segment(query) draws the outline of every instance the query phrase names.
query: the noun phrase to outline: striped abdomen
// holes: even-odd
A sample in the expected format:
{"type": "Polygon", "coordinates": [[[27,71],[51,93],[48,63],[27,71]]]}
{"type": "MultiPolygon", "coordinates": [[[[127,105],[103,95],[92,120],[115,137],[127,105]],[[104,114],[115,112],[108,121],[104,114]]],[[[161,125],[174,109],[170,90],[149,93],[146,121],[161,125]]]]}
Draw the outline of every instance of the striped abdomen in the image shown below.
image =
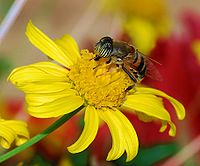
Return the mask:
{"type": "Polygon", "coordinates": [[[133,61],[133,65],[136,72],[133,72],[137,80],[138,79],[140,81],[144,78],[146,71],[146,63],[144,57],[137,52],[137,51],[136,49],[135,54],[133,61]]]}

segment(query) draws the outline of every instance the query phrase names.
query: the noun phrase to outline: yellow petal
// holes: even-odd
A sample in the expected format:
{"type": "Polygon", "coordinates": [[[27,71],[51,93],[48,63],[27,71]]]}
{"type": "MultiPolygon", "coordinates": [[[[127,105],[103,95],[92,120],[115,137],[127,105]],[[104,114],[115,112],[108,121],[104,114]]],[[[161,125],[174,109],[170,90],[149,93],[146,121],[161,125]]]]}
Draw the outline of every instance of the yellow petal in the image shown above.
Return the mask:
{"type": "Polygon", "coordinates": [[[84,103],[83,99],[79,96],[77,96],[71,95],[73,96],[68,96],[64,97],[54,100],[53,101],[48,103],[48,102],[40,106],[33,106],[31,103],[28,107],[28,110],[29,114],[35,117],[42,118],[47,118],[58,117],[58,116],[66,114],[72,112],[79,107],[84,103]]]}
{"type": "Polygon", "coordinates": [[[22,121],[12,120],[6,120],[4,124],[8,126],[13,129],[16,135],[17,135],[16,140],[16,145],[19,146],[25,142],[29,139],[29,133],[27,129],[27,125],[26,123],[22,121]]]}
{"type": "Polygon", "coordinates": [[[13,128],[10,128],[2,124],[2,122],[0,122],[0,129],[1,127],[0,134],[0,144],[3,148],[7,149],[11,147],[10,146],[16,137],[16,136],[13,130],[11,129],[13,128]]]}
{"type": "Polygon", "coordinates": [[[176,130],[175,126],[172,122],[170,116],[170,115],[166,109],[165,109],[163,104],[161,98],[160,98],[156,96],[155,95],[136,92],[134,95],[128,95],[126,101],[123,103],[122,108],[122,109],[126,109],[130,111],[135,111],[141,113],[143,113],[151,118],[155,119],[159,119],[161,120],[163,124],[159,132],[163,132],[166,128],[167,126],[163,125],[167,122],[170,126],[169,135],[172,136],[174,136],[176,132],[176,130]]]}
{"type": "Polygon", "coordinates": [[[162,132],[164,132],[167,128],[167,124],[171,125],[170,126],[169,132],[168,132],[170,136],[175,136],[176,134],[176,127],[174,123],[170,121],[167,123],[165,120],[164,122],[163,120],[162,125],[159,131],[162,132]]]}
{"type": "Polygon", "coordinates": [[[54,82],[64,82],[68,81],[67,75],[68,71],[68,70],[56,64],[49,62],[41,62],[37,63],[21,67],[14,69],[11,73],[8,78],[11,82],[17,86],[24,85],[30,83],[46,83],[48,84],[54,82]]]}
{"type": "Polygon", "coordinates": [[[85,123],[83,131],[81,135],[77,141],[75,143],[68,147],[69,152],[73,153],[77,153],[82,151],[86,149],[92,142],[96,136],[98,130],[99,122],[99,118],[97,112],[97,110],[92,106],[87,106],[85,113],[84,119],[84,123],[85,123]]]}
{"type": "Polygon", "coordinates": [[[170,137],[171,136],[175,136],[176,134],[176,127],[174,123],[173,122],[169,122],[170,127],[169,132],[170,137]]]}
{"type": "Polygon", "coordinates": [[[27,94],[28,93],[52,93],[61,92],[67,89],[70,89],[71,86],[72,85],[66,82],[56,82],[54,83],[33,83],[25,84],[20,86],[16,85],[17,87],[18,88],[27,94]]]}
{"type": "Polygon", "coordinates": [[[31,21],[30,20],[27,26],[26,33],[26,34],[31,43],[45,54],[51,58],[58,62],[64,66],[68,68],[72,65],[73,65],[73,62],[68,55],[63,52],[58,45],[41,31],[36,27],[33,25],[31,21]]]}
{"type": "Polygon", "coordinates": [[[118,110],[114,112],[115,114],[121,122],[124,132],[124,139],[126,144],[126,148],[127,158],[126,160],[127,162],[130,161],[137,155],[138,151],[138,145],[139,147],[138,138],[136,132],[129,120],[119,111],[118,110]]]}
{"type": "Polygon", "coordinates": [[[71,88],[72,84],[67,82],[68,81],[67,74],[67,70],[55,64],[48,62],[37,63],[32,65],[21,67],[14,70],[10,75],[8,79],[20,89],[27,94],[26,99],[28,106],[28,111],[32,116],[44,118],[56,117],[73,111],[77,108],[83,104],[83,100],[81,97],[77,96],[77,92],[71,88]]]}
{"type": "Polygon", "coordinates": [[[136,112],[138,119],[144,122],[149,122],[153,121],[153,118],[145,114],[140,112],[136,112]]]}
{"type": "Polygon", "coordinates": [[[163,107],[161,99],[153,95],[149,94],[136,94],[136,93],[133,95],[128,95],[126,101],[124,102],[122,107],[125,108],[131,109],[137,111],[137,112],[141,112],[147,115],[155,118],[160,119],[164,121],[171,121],[170,118],[170,116],[166,109],[163,107]]]}
{"type": "Polygon", "coordinates": [[[112,136],[112,147],[108,154],[106,161],[114,160],[118,159],[123,154],[125,150],[125,146],[126,144],[124,138],[124,134],[122,128],[121,122],[120,119],[118,119],[114,113],[114,111],[109,109],[105,109],[103,110],[99,110],[98,113],[100,117],[103,121],[105,121],[108,126],[112,136]]]}
{"type": "Polygon", "coordinates": [[[27,138],[23,137],[17,137],[15,140],[16,147],[17,146],[19,146],[23,144],[27,141],[27,138]]]}
{"type": "Polygon", "coordinates": [[[77,61],[80,57],[79,49],[77,44],[75,40],[69,35],[67,35],[67,34],[63,36],[59,39],[55,40],[55,42],[65,54],[69,57],[70,57],[70,58],[73,63],[73,64],[77,63],[77,61]]]}
{"type": "Polygon", "coordinates": [[[163,92],[162,91],[151,88],[139,87],[137,87],[136,90],[136,95],[137,93],[148,94],[152,94],[158,96],[164,97],[164,98],[168,99],[175,109],[178,119],[182,120],[183,118],[184,120],[185,114],[185,110],[183,105],[178,101],[172,97],[163,92]]]}
{"type": "Polygon", "coordinates": [[[8,78],[16,87],[20,89],[26,93],[34,93],[32,94],[38,93],[42,94],[47,93],[51,93],[60,92],[71,88],[71,84],[66,81],[68,81],[67,74],[67,70],[55,64],[48,62],[41,62],[39,63],[17,68],[13,70],[8,78]]]}
{"type": "Polygon", "coordinates": [[[164,121],[163,120],[162,125],[159,131],[162,132],[164,132],[167,128],[167,123],[168,122],[164,121]]]}
{"type": "Polygon", "coordinates": [[[60,98],[66,97],[69,96],[75,96],[77,95],[77,91],[72,89],[65,89],[65,90],[57,92],[51,93],[30,93],[26,95],[26,101],[29,105],[30,106],[40,106],[44,104],[52,102],[59,99],[60,98]]]}
{"type": "Polygon", "coordinates": [[[4,148],[8,149],[14,140],[15,140],[17,146],[21,145],[21,143],[23,143],[29,139],[29,134],[27,129],[27,125],[26,123],[22,121],[12,120],[2,120],[1,118],[0,123],[0,129],[1,127],[0,134],[1,139],[0,143],[4,148]],[[23,141],[23,142],[21,141],[22,139],[23,141]]]}

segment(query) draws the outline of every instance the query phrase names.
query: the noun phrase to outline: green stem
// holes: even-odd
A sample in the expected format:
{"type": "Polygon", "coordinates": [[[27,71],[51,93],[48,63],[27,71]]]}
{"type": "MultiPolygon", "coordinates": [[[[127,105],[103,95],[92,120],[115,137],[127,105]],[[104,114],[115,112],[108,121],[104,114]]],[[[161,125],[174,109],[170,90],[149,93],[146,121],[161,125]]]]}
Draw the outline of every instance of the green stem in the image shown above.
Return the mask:
{"type": "Polygon", "coordinates": [[[0,157],[0,163],[1,163],[6,160],[21,152],[34,144],[38,142],[49,134],[55,130],[67,121],[74,115],[78,112],[84,107],[82,106],[80,107],[74,111],[61,117],[61,118],[56,121],[50,126],[37,135],[33,137],[25,143],[18,147],[6,153],[1,156],[0,157]]]}

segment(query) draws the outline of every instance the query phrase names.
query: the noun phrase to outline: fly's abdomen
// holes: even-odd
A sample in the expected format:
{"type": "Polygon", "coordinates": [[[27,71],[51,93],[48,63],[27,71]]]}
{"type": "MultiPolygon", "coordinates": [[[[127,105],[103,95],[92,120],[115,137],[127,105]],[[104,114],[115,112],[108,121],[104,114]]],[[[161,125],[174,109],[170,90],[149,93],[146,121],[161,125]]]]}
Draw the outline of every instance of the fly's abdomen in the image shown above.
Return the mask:
{"type": "Polygon", "coordinates": [[[138,54],[137,50],[135,53],[135,57],[134,58],[133,63],[135,67],[136,72],[135,74],[136,78],[140,81],[145,77],[146,71],[146,65],[144,57],[139,54],[138,54]]]}

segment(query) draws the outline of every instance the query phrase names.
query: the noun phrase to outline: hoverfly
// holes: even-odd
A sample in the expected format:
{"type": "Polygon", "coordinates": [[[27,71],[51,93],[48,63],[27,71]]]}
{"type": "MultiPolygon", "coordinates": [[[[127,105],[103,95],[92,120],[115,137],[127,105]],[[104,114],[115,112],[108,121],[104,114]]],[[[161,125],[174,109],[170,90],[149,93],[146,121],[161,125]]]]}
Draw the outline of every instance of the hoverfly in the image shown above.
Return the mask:
{"type": "MultiPolygon", "coordinates": [[[[129,74],[128,75],[134,83],[138,83],[149,73],[148,71],[149,64],[152,68],[153,67],[152,63],[148,60],[153,60],[146,57],[133,46],[125,42],[121,41],[116,41],[114,40],[110,37],[102,37],[99,42],[97,42],[94,49],[94,54],[95,52],[96,56],[95,60],[99,60],[101,58],[108,58],[107,64],[108,63],[113,63],[117,65],[117,66],[121,66],[125,73],[129,74]]],[[[160,74],[156,71],[158,76],[160,74]]],[[[151,77],[151,74],[148,75],[151,77]]]]}

